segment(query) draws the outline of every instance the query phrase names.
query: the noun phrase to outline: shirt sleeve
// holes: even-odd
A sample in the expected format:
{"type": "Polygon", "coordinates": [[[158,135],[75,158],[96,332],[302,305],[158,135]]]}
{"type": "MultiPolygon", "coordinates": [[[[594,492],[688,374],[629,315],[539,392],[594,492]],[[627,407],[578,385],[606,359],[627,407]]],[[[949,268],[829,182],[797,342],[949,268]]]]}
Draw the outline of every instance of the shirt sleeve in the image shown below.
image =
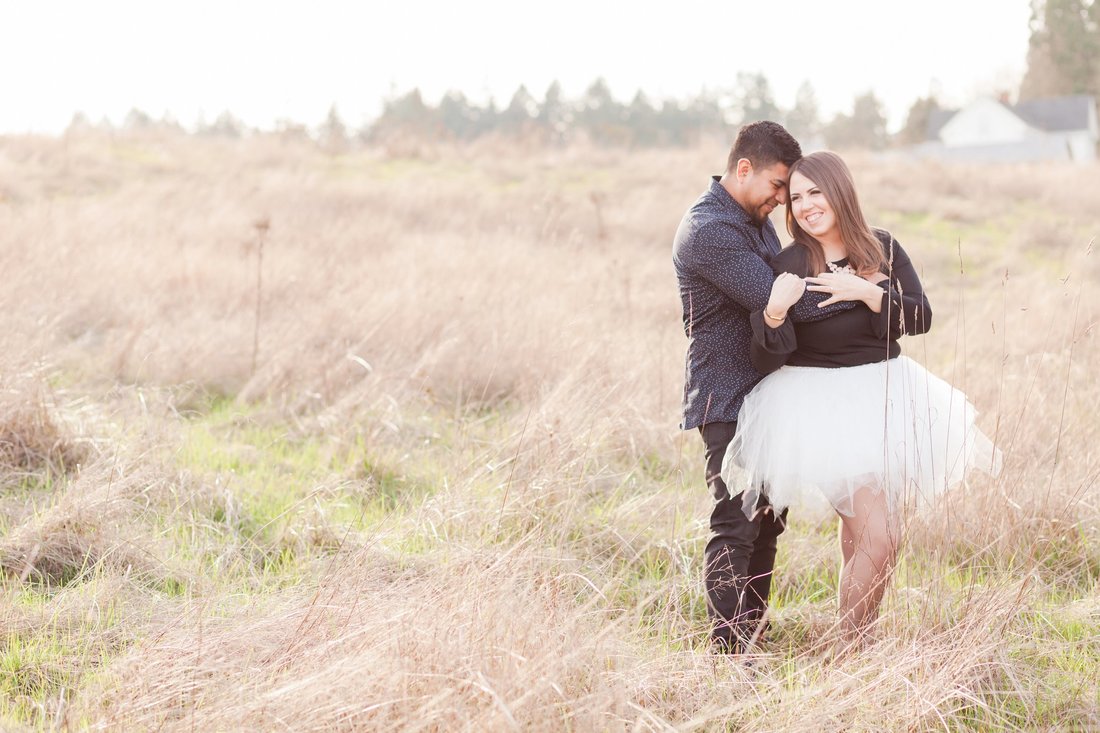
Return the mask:
{"type": "Polygon", "coordinates": [[[801,297],[788,311],[788,320],[796,322],[812,322],[822,320],[837,313],[842,312],[854,307],[859,303],[855,301],[839,301],[824,307],[817,305],[832,296],[827,293],[806,290],[801,297]]]}
{"type": "Polygon", "coordinates": [[[796,333],[789,317],[776,328],[771,328],[765,324],[762,310],[752,312],[749,319],[752,330],[752,341],[750,345],[750,361],[758,373],[765,375],[778,369],[785,364],[788,358],[797,348],[796,333]]]}
{"type": "Polygon", "coordinates": [[[891,236],[887,256],[889,260],[890,277],[879,285],[884,289],[881,313],[871,313],[874,334],[880,338],[898,339],[903,335],[917,335],[927,333],[931,325],[932,312],[918,275],[908,255],[897,241],[891,236]]]}
{"type": "MultiPolygon", "coordinates": [[[[794,322],[810,322],[817,321],[856,306],[855,301],[841,301],[819,309],[818,304],[828,298],[829,294],[806,290],[796,304],[788,310],[787,317],[778,327],[772,328],[765,323],[763,309],[752,312],[750,316],[753,338],[750,348],[750,359],[754,368],[761,374],[768,374],[778,369],[797,348],[797,339],[794,327],[794,322]]],[[[808,276],[805,258],[795,256],[792,252],[789,256],[778,256],[772,264],[776,276],[786,271],[802,277],[808,276]]]]}
{"type": "Polygon", "coordinates": [[[768,301],[774,274],[770,266],[750,246],[745,235],[729,224],[710,224],[701,228],[696,235],[692,258],[698,275],[709,281],[725,295],[749,311],[762,311],[768,301]]]}

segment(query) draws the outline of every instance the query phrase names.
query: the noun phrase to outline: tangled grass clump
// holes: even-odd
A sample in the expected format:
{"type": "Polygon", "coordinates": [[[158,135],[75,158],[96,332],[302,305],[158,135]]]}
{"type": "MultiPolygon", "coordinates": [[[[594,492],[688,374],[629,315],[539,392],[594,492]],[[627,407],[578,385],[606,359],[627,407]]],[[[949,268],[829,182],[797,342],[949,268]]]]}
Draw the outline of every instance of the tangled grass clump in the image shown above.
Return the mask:
{"type": "Polygon", "coordinates": [[[89,445],[73,433],[60,418],[46,387],[35,375],[18,374],[0,382],[0,483],[19,482],[34,474],[58,476],[71,471],[86,463],[90,456],[89,445]]]}

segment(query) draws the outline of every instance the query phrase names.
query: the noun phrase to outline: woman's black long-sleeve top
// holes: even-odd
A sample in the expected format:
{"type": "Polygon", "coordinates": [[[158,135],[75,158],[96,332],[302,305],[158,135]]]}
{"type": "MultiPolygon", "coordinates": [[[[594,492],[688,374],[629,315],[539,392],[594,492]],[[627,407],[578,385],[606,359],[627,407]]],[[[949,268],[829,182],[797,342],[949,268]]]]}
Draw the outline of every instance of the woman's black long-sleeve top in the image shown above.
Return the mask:
{"type": "MultiPolygon", "coordinates": [[[[883,297],[881,312],[875,313],[861,303],[852,308],[816,322],[794,322],[790,317],[778,328],[770,328],[764,322],[762,310],[749,315],[753,330],[752,363],[760,373],[767,374],[783,365],[823,367],[845,367],[879,362],[901,355],[898,339],[904,334],[926,334],[931,324],[931,309],[911,260],[888,231],[875,229],[875,234],[883,245],[887,263],[883,271],[889,278],[881,282],[883,297]]],[[[810,272],[809,252],[800,245],[794,244],[787,247],[770,262],[776,274],[790,272],[801,277],[818,275],[810,272]]],[[[842,268],[848,260],[833,263],[842,268]]]]}

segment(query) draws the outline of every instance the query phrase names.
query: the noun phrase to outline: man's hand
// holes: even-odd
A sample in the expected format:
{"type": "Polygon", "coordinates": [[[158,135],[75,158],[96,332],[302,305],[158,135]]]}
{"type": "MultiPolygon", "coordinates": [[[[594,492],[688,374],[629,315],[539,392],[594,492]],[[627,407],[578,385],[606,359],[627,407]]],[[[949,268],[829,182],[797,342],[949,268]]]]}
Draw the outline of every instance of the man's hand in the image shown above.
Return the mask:
{"type": "Polygon", "coordinates": [[[807,289],[813,292],[822,292],[830,294],[830,297],[818,304],[819,308],[841,301],[862,301],[874,312],[879,312],[884,291],[877,285],[866,278],[845,272],[823,273],[815,277],[806,277],[807,289]]]}
{"type": "Polygon", "coordinates": [[[803,279],[792,273],[781,273],[776,279],[773,284],[769,300],[764,312],[766,320],[774,324],[782,323],[785,319],[788,309],[801,298],[807,286],[803,279]]]}

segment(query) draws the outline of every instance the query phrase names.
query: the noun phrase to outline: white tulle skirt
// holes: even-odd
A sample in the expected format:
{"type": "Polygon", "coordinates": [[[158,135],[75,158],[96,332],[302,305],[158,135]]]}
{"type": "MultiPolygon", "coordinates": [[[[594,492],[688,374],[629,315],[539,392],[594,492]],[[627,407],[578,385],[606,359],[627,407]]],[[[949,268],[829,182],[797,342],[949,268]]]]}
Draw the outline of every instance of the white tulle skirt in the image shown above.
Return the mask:
{"type": "Polygon", "coordinates": [[[851,516],[853,493],[865,487],[886,491],[891,512],[906,505],[929,509],[951,487],[961,482],[972,468],[997,476],[1001,467],[1002,455],[975,426],[976,411],[964,394],[904,356],[873,364],[839,368],[784,366],[761,381],[746,398],[738,419],[738,430],[724,457],[722,474],[731,496],[743,491],[743,508],[748,517],[754,514],[762,492],[777,512],[792,505],[817,516],[831,508],[851,516]]]}

